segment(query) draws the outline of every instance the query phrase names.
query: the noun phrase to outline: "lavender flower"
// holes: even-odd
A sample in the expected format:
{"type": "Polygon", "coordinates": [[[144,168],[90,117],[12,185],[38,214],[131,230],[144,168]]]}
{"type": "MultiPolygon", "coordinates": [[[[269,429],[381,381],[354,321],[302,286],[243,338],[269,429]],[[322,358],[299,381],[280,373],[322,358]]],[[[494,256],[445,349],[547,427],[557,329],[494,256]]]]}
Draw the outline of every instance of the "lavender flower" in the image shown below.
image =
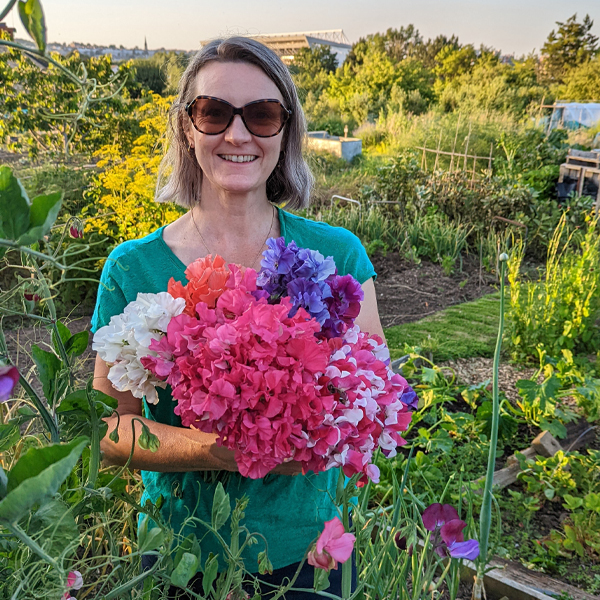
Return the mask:
{"type": "Polygon", "coordinates": [[[325,258],[320,252],[305,248],[299,248],[293,241],[286,246],[284,237],[276,239],[270,238],[267,242],[268,249],[264,253],[256,284],[269,294],[269,303],[278,303],[281,297],[290,296],[293,306],[290,316],[294,315],[301,306],[322,325],[321,335],[329,338],[342,336],[353,323],[360,310],[360,302],[363,298],[363,293],[359,283],[350,275],[338,276],[335,263],[332,257],[325,258]]]}
{"type": "Polygon", "coordinates": [[[466,526],[465,522],[459,519],[456,509],[450,505],[434,503],[423,512],[422,519],[425,528],[434,533],[433,544],[436,553],[443,557],[448,555],[454,558],[463,558],[474,560],[479,554],[479,543],[474,539],[464,541],[463,530],[466,526]]]}

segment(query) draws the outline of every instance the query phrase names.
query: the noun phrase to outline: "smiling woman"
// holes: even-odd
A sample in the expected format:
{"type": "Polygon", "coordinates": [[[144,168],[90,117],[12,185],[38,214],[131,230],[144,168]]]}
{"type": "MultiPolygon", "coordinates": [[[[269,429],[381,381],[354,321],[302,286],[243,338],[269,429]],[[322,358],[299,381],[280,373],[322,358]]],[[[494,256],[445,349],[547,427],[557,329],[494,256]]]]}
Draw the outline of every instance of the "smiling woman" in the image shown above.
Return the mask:
{"type": "MultiPolygon", "coordinates": [[[[186,283],[186,268],[199,258],[219,255],[227,261],[258,270],[268,238],[279,238],[333,257],[339,275],[351,274],[361,283],[365,298],[356,322],[363,331],[382,335],[373,286],[375,272],[359,240],[348,231],[298,217],[282,209],[307,206],[312,178],[302,155],[305,121],[290,74],[278,57],[263,45],[247,38],[230,38],[209,43],[192,60],[180,82],[179,95],[171,111],[171,139],[157,188],[157,201],[175,201],[189,209],[184,216],[144,238],[123,243],[113,251],[104,269],[92,325],[94,332],[105,325],[140,293],[166,292],[171,278],[186,283]]],[[[132,448],[132,423],[137,429],[143,420],[161,442],[155,453],[136,447],[130,466],[141,468],[145,490],[142,502],[157,503],[162,495],[161,514],[177,533],[194,533],[202,542],[202,554],[221,554],[218,540],[185,519],[191,514],[210,523],[216,481],[222,481],[231,498],[249,497],[244,523],[250,531],[263,534],[275,572],[268,580],[272,585],[292,576],[314,538],[338,512],[334,502],[338,470],[302,475],[300,463],[293,461],[278,466],[264,480],[241,477],[233,452],[217,445],[215,435],[183,427],[169,388],[157,388],[159,402],[155,404],[144,403],[129,392],[116,392],[107,378],[109,365],[97,358],[94,387],[117,398],[120,421],[108,419],[109,429],[119,428],[118,443],[105,436],[102,447],[106,461],[124,465],[132,448]],[[209,478],[201,472],[213,471],[209,478]]],[[[243,557],[248,572],[257,572],[261,543],[247,548],[243,557]]],[[[297,587],[312,587],[312,568],[305,565],[297,587]]],[[[337,571],[331,574],[331,593],[341,593],[341,575],[337,571]]]]}

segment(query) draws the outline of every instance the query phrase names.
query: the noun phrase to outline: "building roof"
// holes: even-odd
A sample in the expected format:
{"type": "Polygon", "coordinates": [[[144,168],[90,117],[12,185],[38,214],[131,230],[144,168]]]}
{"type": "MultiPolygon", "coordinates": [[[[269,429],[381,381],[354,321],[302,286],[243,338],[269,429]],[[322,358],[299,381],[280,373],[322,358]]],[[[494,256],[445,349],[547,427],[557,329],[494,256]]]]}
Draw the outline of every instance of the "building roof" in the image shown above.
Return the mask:
{"type": "MultiPolygon", "coordinates": [[[[243,36],[259,41],[273,50],[286,62],[292,62],[295,54],[302,48],[312,48],[319,45],[325,45],[330,47],[333,52],[335,52],[338,58],[338,64],[341,64],[352,47],[348,39],[341,28],[334,30],[326,30],[286,33],[279,33],[248,35],[243,36]]],[[[211,40],[201,41],[201,46],[207,44],[211,40]]]]}

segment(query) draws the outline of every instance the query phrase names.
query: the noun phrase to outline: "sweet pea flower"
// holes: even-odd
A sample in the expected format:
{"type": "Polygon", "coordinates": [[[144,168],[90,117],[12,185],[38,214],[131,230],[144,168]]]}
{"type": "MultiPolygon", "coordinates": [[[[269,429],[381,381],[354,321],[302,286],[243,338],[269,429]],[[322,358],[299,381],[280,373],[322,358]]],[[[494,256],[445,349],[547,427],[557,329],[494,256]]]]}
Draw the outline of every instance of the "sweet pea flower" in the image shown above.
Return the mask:
{"type": "Polygon", "coordinates": [[[10,398],[13,390],[19,379],[19,374],[18,370],[15,366],[10,365],[6,366],[0,366],[0,402],[4,402],[10,398]]]}
{"type": "Polygon", "coordinates": [[[315,548],[309,552],[307,557],[308,563],[315,567],[329,571],[332,569],[337,569],[337,563],[344,563],[349,559],[352,553],[355,541],[355,535],[345,532],[343,524],[338,517],[334,517],[332,520],[325,522],[323,531],[317,541],[315,548]]]}
{"type": "Polygon", "coordinates": [[[463,558],[474,560],[479,554],[479,543],[474,539],[464,541],[463,530],[466,526],[465,522],[459,519],[456,509],[450,505],[434,503],[423,512],[422,519],[425,528],[434,533],[433,546],[436,553],[442,557],[449,556],[453,558],[463,558]]]}
{"type": "Polygon", "coordinates": [[[84,233],[83,224],[78,220],[74,220],[70,226],[69,231],[70,236],[75,239],[79,239],[83,238],[84,233]]]}
{"type": "MultiPolygon", "coordinates": [[[[69,571],[67,578],[67,586],[68,590],[79,590],[83,585],[83,579],[81,573],[78,571],[69,571]]],[[[69,591],[66,591],[62,597],[62,600],[77,600],[71,596],[69,591]]]]}

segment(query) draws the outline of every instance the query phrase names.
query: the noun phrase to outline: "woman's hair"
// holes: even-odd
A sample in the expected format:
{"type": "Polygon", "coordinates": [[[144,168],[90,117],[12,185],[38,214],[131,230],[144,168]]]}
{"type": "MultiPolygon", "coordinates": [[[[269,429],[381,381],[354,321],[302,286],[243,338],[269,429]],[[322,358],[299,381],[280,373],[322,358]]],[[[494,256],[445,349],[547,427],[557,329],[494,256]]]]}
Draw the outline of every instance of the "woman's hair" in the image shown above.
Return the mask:
{"type": "Polygon", "coordinates": [[[267,196],[269,201],[291,208],[299,208],[308,206],[313,177],[302,155],[302,145],[306,130],[306,124],[295,86],[287,68],[273,51],[257,41],[243,37],[231,37],[211,41],[200,50],[190,62],[180,80],[178,96],[169,113],[169,142],[167,152],[160,165],[156,193],[156,201],[173,201],[190,208],[199,201],[203,174],[194,153],[190,151],[185,131],[191,125],[184,106],[196,97],[195,83],[198,74],[205,65],[213,61],[222,62],[245,62],[259,67],[277,86],[284,100],[284,105],[293,112],[283,131],[282,154],[278,164],[267,180],[267,196]]]}

